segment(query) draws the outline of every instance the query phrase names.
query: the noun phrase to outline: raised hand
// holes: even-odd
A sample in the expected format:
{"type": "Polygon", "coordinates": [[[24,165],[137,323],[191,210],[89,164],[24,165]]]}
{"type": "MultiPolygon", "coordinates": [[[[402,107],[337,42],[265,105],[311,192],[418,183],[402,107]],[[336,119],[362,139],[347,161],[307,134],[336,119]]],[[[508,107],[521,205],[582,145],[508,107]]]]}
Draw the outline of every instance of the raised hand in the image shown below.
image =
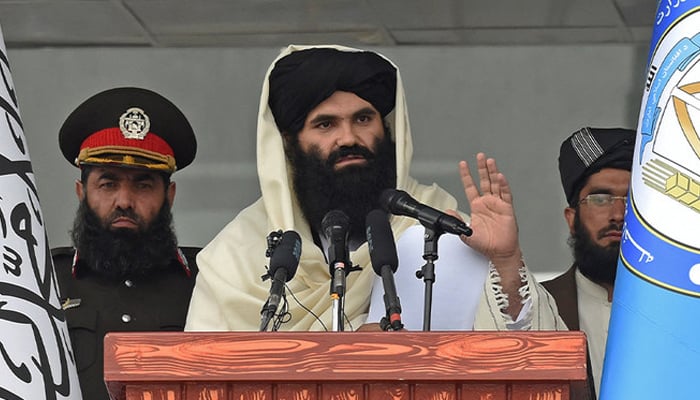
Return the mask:
{"type": "Polygon", "coordinates": [[[465,193],[470,205],[471,213],[471,228],[475,231],[471,237],[462,237],[463,241],[484,255],[497,265],[502,261],[519,260],[521,256],[518,237],[518,229],[513,207],[513,200],[511,191],[506,178],[499,170],[494,159],[486,157],[484,153],[478,153],[476,157],[479,180],[479,189],[476,185],[471,175],[468,163],[464,160],[459,163],[460,174],[465,193]]]}

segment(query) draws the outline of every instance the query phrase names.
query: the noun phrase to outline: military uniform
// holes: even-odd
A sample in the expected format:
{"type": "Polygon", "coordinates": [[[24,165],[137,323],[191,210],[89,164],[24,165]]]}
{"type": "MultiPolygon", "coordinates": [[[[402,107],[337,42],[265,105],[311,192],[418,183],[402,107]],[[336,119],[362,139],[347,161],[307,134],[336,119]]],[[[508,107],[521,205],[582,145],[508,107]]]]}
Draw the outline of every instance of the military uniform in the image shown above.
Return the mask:
{"type": "Polygon", "coordinates": [[[145,278],[141,277],[127,278],[120,281],[108,280],[94,273],[80,261],[73,265],[74,249],[69,246],[51,250],[60,290],[61,300],[65,312],[77,369],[84,399],[95,400],[108,399],[103,376],[103,339],[106,333],[124,331],[183,331],[189,302],[197,271],[195,257],[200,249],[192,247],[181,248],[186,263],[173,258],[170,269],[160,272],[156,276],[145,278]]]}
{"type": "MultiPolygon", "coordinates": [[[[172,103],[160,95],[147,89],[128,87],[103,91],[84,101],[69,115],[59,131],[59,145],[67,161],[83,170],[83,176],[76,186],[81,201],[87,201],[89,191],[102,190],[96,200],[104,213],[98,217],[136,221],[142,216],[135,214],[135,205],[154,206],[145,202],[154,201],[145,191],[156,186],[138,185],[116,173],[117,178],[105,177],[110,185],[89,189],[86,183],[93,172],[85,166],[116,169],[123,169],[124,176],[136,176],[134,171],[158,172],[162,175],[165,185],[163,201],[171,204],[175,193],[169,181],[170,175],[193,162],[197,146],[193,130],[183,113],[172,103]]],[[[120,280],[103,275],[88,265],[89,260],[76,257],[74,248],[60,248],[52,250],[52,255],[83,396],[86,400],[108,399],[103,373],[104,337],[107,332],[132,331],[183,331],[197,271],[195,258],[200,248],[178,248],[174,245],[163,257],[172,257],[166,268],[155,270],[148,274],[124,274],[120,280]]],[[[84,243],[76,243],[76,248],[83,249],[84,243]]]]}

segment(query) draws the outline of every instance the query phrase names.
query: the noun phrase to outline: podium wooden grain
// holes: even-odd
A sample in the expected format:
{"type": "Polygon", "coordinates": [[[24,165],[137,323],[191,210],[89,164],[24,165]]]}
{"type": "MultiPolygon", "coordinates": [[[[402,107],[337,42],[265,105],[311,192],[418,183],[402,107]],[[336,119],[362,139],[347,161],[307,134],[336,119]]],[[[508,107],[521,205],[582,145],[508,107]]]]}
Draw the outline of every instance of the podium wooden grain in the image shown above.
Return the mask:
{"type": "Polygon", "coordinates": [[[577,332],[540,332],[329,332],[265,333],[247,332],[165,333],[110,333],[105,338],[105,356],[104,377],[111,399],[119,400],[570,400],[572,393],[582,390],[586,379],[586,343],[584,334],[577,332]]]}

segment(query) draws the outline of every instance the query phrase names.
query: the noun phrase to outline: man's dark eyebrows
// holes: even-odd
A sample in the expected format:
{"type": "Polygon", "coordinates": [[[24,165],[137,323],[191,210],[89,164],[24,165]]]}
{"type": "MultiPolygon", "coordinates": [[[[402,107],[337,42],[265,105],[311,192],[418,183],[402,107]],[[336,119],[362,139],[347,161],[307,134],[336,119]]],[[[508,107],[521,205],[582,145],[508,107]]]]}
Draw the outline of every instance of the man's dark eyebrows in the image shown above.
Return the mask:
{"type": "Polygon", "coordinates": [[[337,116],[330,114],[320,114],[316,116],[313,119],[309,120],[309,124],[312,125],[322,122],[330,121],[338,118],[337,116]]]}
{"type": "Polygon", "coordinates": [[[374,115],[378,114],[377,110],[371,107],[365,107],[355,112],[354,115],[356,117],[362,115],[374,115]]]}
{"type": "Polygon", "coordinates": [[[612,190],[610,188],[602,187],[593,187],[589,190],[589,194],[612,194],[612,190]]]}
{"type": "Polygon", "coordinates": [[[152,172],[143,172],[145,173],[141,173],[134,176],[133,180],[137,182],[141,182],[150,180],[155,181],[157,175],[152,172]]]}
{"type": "Polygon", "coordinates": [[[100,173],[97,179],[100,180],[119,180],[118,175],[110,171],[104,171],[100,173]]]}
{"type": "MultiPolygon", "coordinates": [[[[134,175],[132,180],[137,182],[150,181],[148,180],[155,181],[157,176],[154,172],[149,172],[137,173],[139,174],[134,175]]],[[[119,175],[111,171],[104,171],[98,176],[98,180],[110,180],[117,181],[121,179],[119,175]]]]}

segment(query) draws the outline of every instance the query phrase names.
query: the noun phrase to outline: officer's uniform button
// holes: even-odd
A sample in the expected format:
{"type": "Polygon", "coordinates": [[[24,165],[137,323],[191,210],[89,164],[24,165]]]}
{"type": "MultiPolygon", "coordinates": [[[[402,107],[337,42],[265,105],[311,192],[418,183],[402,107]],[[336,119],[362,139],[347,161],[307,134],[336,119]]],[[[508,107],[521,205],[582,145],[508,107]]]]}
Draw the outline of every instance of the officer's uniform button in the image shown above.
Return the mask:
{"type": "Polygon", "coordinates": [[[132,317],[128,314],[123,314],[121,318],[124,323],[129,323],[131,321],[132,317]]]}
{"type": "Polygon", "coordinates": [[[126,287],[131,288],[133,286],[133,282],[130,280],[126,280],[124,283],[126,287]]]}

